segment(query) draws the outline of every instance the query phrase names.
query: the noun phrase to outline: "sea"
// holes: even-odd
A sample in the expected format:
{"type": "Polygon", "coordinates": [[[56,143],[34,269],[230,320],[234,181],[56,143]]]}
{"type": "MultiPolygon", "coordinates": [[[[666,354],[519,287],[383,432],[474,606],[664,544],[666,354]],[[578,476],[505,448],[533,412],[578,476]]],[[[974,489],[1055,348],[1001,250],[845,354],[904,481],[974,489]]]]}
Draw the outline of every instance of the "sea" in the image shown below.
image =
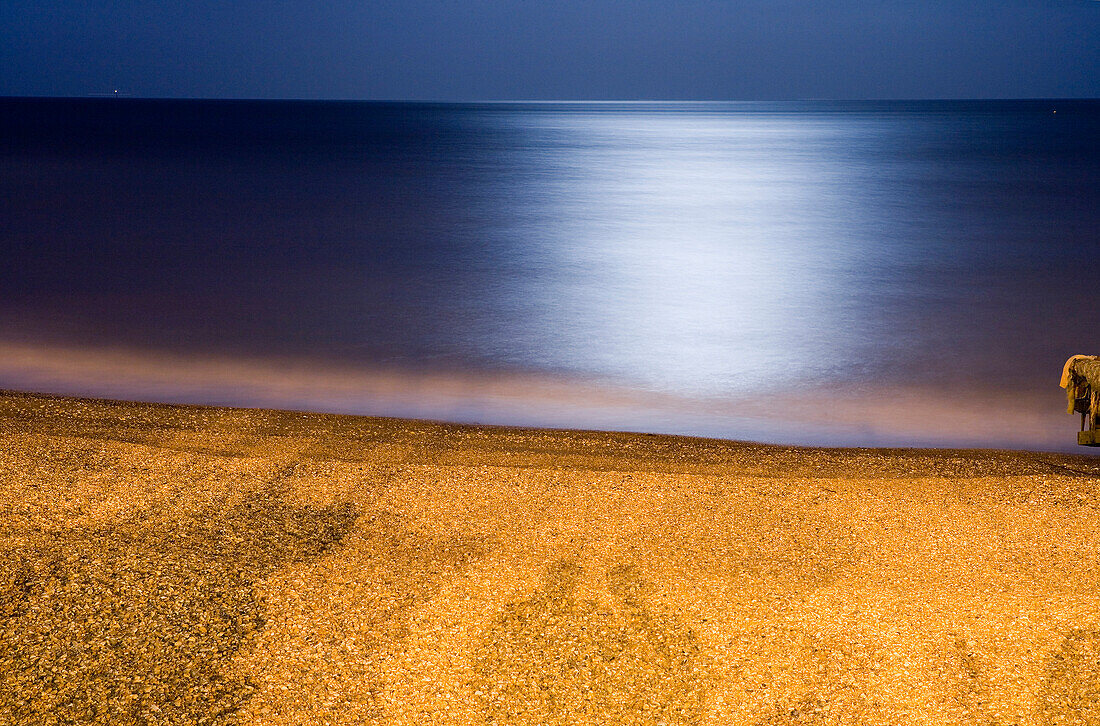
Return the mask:
{"type": "Polygon", "coordinates": [[[125,399],[324,411],[488,424],[671,433],[796,445],[995,448],[1089,452],[1075,445],[1080,417],[1068,414],[1059,376],[1070,354],[1100,354],[1100,100],[937,101],[428,103],[6,98],[0,109],[0,389],[125,399]]]}

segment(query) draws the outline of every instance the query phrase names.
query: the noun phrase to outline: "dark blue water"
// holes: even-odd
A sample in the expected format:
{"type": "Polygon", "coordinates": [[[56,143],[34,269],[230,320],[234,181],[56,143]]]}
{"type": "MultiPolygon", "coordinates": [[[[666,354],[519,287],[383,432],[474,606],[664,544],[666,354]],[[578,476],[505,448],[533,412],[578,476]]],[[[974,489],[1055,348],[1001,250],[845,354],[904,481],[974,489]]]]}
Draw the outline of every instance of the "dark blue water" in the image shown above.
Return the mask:
{"type": "Polygon", "coordinates": [[[1057,378],[1069,354],[1100,352],[1100,101],[549,104],[454,105],[278,102],[0,99],[0,387],[137,398],[309,408],[500,423],[639,429],[806,443],[974,445],[1072,449],[1077,422],[1065,413],[1057,378]]]}

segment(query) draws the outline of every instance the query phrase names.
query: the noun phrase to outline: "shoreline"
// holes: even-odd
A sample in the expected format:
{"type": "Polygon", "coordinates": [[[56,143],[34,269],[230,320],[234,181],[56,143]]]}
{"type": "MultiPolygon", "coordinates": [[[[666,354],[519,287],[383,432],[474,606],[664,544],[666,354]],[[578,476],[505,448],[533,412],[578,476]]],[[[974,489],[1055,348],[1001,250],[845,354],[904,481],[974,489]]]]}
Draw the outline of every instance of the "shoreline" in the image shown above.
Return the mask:
{"type": "Polygon", "coordinates": [[[224,406],[338,413],[533,428],[633,431],[820,447],[983,448],[1078,453],[1075,421],[1064,413],[1064,394],[1052,378],[1049,392],[1037,387],[976,388],[967,384],[858,385],[852,382],[817,382],[797,391],[762,385],[721,396],[635,389],[620,382],[517,371],[485,371],[404,370],[302,358],[259,358],[201,355],[190,356],[125,348],[76,349],[60,345],[0,343],[0,389],[48,391],[59,395],[169,402],[184,406],[211,402],[224,406]]]}
{"type": "Polygon", "coordinates": [[[1095,463],[1100,474],[1100,458],[1087,447],[1078,446],[1061,450],[1048,449],[1004,448],[988,446],[884,445],[825,445],[661,432],[612,428],[583,428],[560,426],[536,426],[519,424],[466,422],[441,418],[358,413],[300,408],[183,402],[168,400],[145,400],[15,389],[0,387],[0,398],[24,398],[124,408],[182,409],[204,412],[279,414],[288,417],[300,416],[303,420],[325,418],[386,422],[477,430],[489,433],[493,431],[536,434],[541,433],[564,435],[570,434],[594,436],[634,437],[704,443],[709,442],[737,446],[745,446],[814,452],[880,452],[889,454],[905,452],[930,452],[979,454],[983,453],[1057,459],[1080,459],[1087,466],[1095,463]]]}
{"type": "Polygon", "coordinates": [[[634,433],[471,426],[418,420],[81,399],[0,391],[0,719],[24,725],[49,721],[183,723],[204,716],[212,723],[547,724],[582,722],[750,725],[813,723],[901,724],[1090,723],[1100,717],[1100,485],[1100,461],[1093,456],[1004,450],[818,448],[634,433]]]}

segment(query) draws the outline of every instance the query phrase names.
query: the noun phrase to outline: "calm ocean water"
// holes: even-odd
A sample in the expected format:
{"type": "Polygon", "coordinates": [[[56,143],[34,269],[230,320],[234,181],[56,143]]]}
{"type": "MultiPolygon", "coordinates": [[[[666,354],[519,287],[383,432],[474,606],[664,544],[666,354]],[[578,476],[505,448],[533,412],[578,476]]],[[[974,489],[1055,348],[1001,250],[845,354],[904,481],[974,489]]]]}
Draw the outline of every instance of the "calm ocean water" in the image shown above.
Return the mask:
{"type": "Polygon", "coordinates": [[[144,399],[303,408],[466,421],[689,433],[796,443],[990,446],[1073,450],[1078,420],[1066,414],[1058,377],[1070,353],[1100,353],[1100,105],[1099,101],[499,104],[459,105],[357,103],[0,99],[0,387],[144,399]]]}

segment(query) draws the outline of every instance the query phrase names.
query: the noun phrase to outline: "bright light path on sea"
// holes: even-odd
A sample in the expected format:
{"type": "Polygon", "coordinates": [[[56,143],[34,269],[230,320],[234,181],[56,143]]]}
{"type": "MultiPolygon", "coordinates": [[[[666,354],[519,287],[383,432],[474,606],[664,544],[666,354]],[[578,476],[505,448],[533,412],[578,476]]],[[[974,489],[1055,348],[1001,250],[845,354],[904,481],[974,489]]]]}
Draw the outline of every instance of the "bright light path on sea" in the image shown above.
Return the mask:
{"type": "Polygon", "coordinates": [[[722,395],[775,384],[779,371],[819,374],[846,364],[852,330],[842,280],[860,256],[848,233],[845,169],[833,153],[840,142],[835,125],[822,124],[820,144],[806,144],[807,121],[787,122],[773,115],[663,114],[610,115],[598,113],[548,114],[540,125],[526,126],[536,136],[527,148],[544,149],[528,185],[542,190],[531,200],[528,218],[513,234],[525,238],[526,265],[538,273],[513,282],[509,295],[529,301],[530,335],[553,343],[538,350],[559,352],[563,360],[538,362],[573,370],[610,371],[632,384],[689,394],[722,395]]]}

